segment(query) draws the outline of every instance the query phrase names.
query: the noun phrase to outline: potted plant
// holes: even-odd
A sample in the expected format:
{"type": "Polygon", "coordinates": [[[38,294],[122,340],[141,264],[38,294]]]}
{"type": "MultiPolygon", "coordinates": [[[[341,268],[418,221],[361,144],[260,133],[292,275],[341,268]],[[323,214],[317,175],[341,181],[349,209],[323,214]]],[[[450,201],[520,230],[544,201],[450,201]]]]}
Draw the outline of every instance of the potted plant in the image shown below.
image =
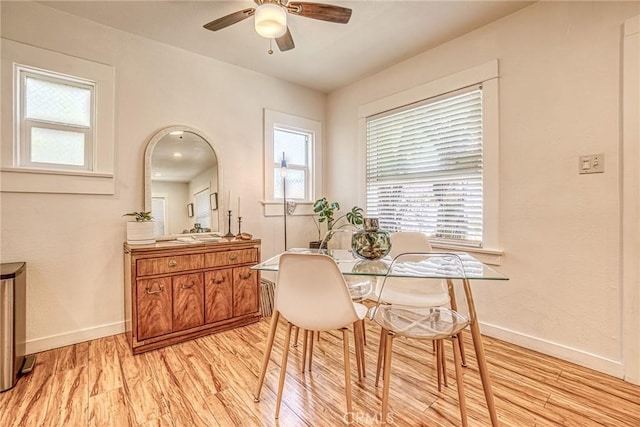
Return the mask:
{"type": "Polygon", "coordinates": [[[318,230],[318,242],[310,242],[310,248],[319,248],[321,243],[321,230],[320,223],[326,222],[328,232],[336,228],[344,227],[349,224],[359,227],[364,223],[364,212],[362,208],[354,205],[351,210],[340,216],[335,219],[335,213],[340,210],[340,206],[338,202],[329,202],[324,196],[323,198],[316,200],[313,205],[313,212],[318,215],[317,223],[314,216],[314,222],[318,230]],[[340,224],[341,220],[346,221],[340,224]]]}
{"type": "Polygon", "coordinates": [[[154,225],[153,218],[150,212],[140,212],[133,212],[124,214],[123,216],[129,216],[134,217],[135,221],[131,221],[127,222],[127,244],[151,244],[155,243],[154,225]]]}

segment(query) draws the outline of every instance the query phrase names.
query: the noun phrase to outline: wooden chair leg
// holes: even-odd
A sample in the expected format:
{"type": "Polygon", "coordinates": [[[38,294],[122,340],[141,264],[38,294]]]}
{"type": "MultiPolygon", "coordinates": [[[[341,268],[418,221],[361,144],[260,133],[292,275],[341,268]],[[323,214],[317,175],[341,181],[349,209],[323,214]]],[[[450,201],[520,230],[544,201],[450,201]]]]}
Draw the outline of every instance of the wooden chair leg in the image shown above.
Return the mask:
{"type": "Polygon", "coordinates": [[[359,333],[360,351],[360,355],[362,371],[362,377],[366,379],[365,358],[365,347],[366,343],[365,334],[365,327],[364,320],[356,323],[359,323],[359,333]]]}
{"type": "Polygon", "coordinates": [[[365,319],[363,319],[361,320],[363,344],[365,346],[367,345],[366,334],[366,326],[365,319]]]}
{"type": "Polygon", "coordinates": [[[441,340],[434,340],[432,341],[436,357],[437,382],[438,388],[438,392],[441,392],[442,380],[442,376],[443,370],[442,365],[441,340]]]}
{"type": "Polygon", "coordinates": [[[302,364],[302,371],[304,374],[305,370],[307,357],[308,342],[308,338],[310,331],[304,330],[303,337],[303,343],[302,364]]]}
{"type": "Polygon", "coordinates": [[[345,379],[345,388],[347,408],[347,421],[351,422],[352,408],[351,383],[350,363],[349,340],[349,334],[347,328],[342,328],[343,336],[344,363],[345,379]]]}
{"type": "Polygon", "coordinates": [[[382,404],[381,419],[381,425],[385,425],[388,418],[389,403],[388,401],[389,395],[390,377],[390,373],[392,350],[392,346],[394,337],[394,333],[388,332],[385,341],[384,371],[383,378],[384,383],[383,388],[382,404]]]}
{"type": "Polygon", "coordinates": [[[313,353],[314,345],[314,332],[310,331],[309,347],[308,360],[308,371],[312,370],[313,353]]]}
{"type": "Polygon", "coordinates": [[[385,329],[381,329],[380,341],[379,345],[377,365],[376,370],[376,374],[375,385],[377,388],[379,384],[379,380],[382,364],[384,361],[385,346],[386,342],[387,332],[385,329]]]}
{"type": "Polygon", "coordinates": [[[468,423],[466,409],[465,390],[462,372],[461,363],[461,359],[460,348],[457,342],[459,339],[456,335],[452,339],[452,344],[454,355],[454,362],[456,374],[456,379],[460,411],[462,426],[467,427],[468,423]]]}
{"type": "Polygon", "coordinates": [[[463,330],[458,333],[457,341],[459,346],[461,358],[461,366],[466,367],[467,367],[465,350],[463,336],[463,330]]]}
{"type": "Polygon", "coordinates": [[[296,326],[294,326],[295,330],[295,334],[293,340],[294,342],[293,347],[297,347],[298,345],[298,339],[300,328],[296,326]]]}
{"type": "Polygon", "coordinates": [[[261,389],[263,385],[265,376],[269,361],[278,324],[280,314],[277,310],[273,310],[270,328],[263,357],[261,371],[259,377],[258,383],[254,395],[254,402],[259,402],[260,400],[261,389]]]}
{"type": "Polygon", "coordinates": [[[445,352],[444,341],[440,339],[440,350],[441,356],[440,354],[441,359],[442,373],[444,385],[446,387],[448,387],[448,381],[446,373],[446,356],[445,352]]]}
{"type": "Polygon", "coordinates": [[[279,380],[277,398],[275,414],[275,418],[278,419],[281,405],[282,397],[282,393],[284,385],[286,373],[286,368],[288,359],[289,349],[291,338],[292,324],[289,323],[286,334],[285,339],[281,365],[281,370],[279,380]]]}
{"type": "Polygon", "coordinates": [[[354,322],[354,338],[358,368],[359,380],[366,377],[365,360],[364,337],[364,324],[360,321],[354,322]]]}

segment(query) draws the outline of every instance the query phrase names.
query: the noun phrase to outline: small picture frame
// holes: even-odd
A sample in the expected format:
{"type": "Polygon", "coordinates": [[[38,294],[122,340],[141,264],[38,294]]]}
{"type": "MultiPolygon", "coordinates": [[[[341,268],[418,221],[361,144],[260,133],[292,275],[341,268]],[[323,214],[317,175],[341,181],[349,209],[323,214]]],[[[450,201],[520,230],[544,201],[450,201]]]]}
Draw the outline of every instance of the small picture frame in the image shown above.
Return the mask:
{"type": "Polygon", "coordinates": [[[210,200],[211,210],[217,210],[218,208],[218,193],[216,192],[212,193],[210,193],[210,200]]]}
{"type": "Polygon", "coordinates": [[[188,203],[187,206],[187,213],[189,218],[192,218],[194,215],[194,207],[193,203],[188,203]]]}

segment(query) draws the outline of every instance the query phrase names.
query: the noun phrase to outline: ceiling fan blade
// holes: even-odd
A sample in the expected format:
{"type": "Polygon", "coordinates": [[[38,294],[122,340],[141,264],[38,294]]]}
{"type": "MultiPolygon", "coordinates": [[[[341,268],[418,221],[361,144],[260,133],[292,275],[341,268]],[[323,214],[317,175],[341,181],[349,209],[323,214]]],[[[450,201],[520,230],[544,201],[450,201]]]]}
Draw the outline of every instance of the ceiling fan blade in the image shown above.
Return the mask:
{"type": "Polygon", "coordinates": [[[345,24],[349,22],[352,13],[351,9],[338,6],[319,3],[297,2],[289,2],[286,9],[292,14],[315,19],[337,23],[345,24]]]}
{"type": "Polygon", "coordinates": [[[293,49],[295,45],[288,27],[286,32],[283,36],[276,38],[276,42],[280,51],[283,52],[293,49]]]}
{"type": "Polygon", "coordinates": [[[205,28],[212,31],[216,31],[227,27],[243,20],[254,14],[255,10],[254,8],[249,8],[224,16],[208,23],[203,26],[205,28]]]}

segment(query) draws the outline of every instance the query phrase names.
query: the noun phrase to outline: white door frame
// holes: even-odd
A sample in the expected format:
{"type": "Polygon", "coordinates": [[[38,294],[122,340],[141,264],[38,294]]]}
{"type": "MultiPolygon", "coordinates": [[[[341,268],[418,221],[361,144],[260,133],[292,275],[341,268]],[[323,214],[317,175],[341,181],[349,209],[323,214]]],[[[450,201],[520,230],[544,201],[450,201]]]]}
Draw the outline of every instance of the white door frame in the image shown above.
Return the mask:
{"type": "Polygon", "coordinates": [[[621,269],[622,290],[621,294],[622,324],[622,355],[624,367],[624,380],[636,384],[640,384],[640,15],[624,22],[622,54],[622,106],[621,117],[622,121],[621,154],[621,240],[622,244],[621,269]]]}

